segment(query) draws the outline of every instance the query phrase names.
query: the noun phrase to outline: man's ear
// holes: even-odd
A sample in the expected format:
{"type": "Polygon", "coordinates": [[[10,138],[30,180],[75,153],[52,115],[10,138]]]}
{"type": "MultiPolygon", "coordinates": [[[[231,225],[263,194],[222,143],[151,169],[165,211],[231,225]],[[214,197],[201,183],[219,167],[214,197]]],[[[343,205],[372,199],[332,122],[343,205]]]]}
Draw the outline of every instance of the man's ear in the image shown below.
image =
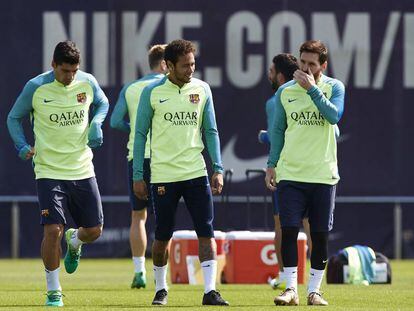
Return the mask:
{"type": "Polygon", "coordinates": [[[321,66],[323,72],[324,71],[325,71],[327,67],[328,63],[326,60],[321,66]]]}
{"type": "Polygon", "coordinates": [[[276,75],[276,79],[279,85],[284,85],[282,84],[286,83],[286,80],[284,76],[281,72],[278,72],[276,75]]]}
{"type": "Polygon", "coordinates": [[[160,63],[160,67],[162,71],[167,71],[168,67],[167,69],[167,65],[165,61],[166,60],[162,60],[160,63]]]}
{"type": "Polygon", "coordinates": [[[174,64],[170,61],[168,61],[166,62],[168,70],[171,71],[174,69],[174,64]]]}

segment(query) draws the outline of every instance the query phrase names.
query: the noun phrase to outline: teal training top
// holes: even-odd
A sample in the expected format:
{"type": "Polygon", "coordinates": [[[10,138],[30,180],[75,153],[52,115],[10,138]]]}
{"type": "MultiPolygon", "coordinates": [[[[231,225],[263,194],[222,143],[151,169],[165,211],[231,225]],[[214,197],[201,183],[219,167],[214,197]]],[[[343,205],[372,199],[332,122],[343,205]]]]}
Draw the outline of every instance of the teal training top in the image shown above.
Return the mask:
{"type": "Polygon", "coordinates": [[[345,86],[338,80],[322,75],[317,84],[307,91],[294,81],[290,81],[280,87],[276,94],[275,111],[271,137],[271,149],[268,161],[268,167],[276,167],[276,173],[277,183],[281,180],[329,184],[336,184],[339,179],[337,160],[335,125],[343,115],[345,86]]]}
{"type": "Polygon", "coordinates": [[[26,140],[22,125],[22,120],[31,114],[35,141],[34,168],[36,179],[45,178],[64,180],[78,180],[95,176],[92,160],[93,156],[91,149],[102,145],[103,137],[101,127],[109,108],[108,100],[94,77],[90,74],[78,70],[73,82],[66,86],[56,80],[53,71],[48,71],[30,80],[25,86],[22,92],[17,99],[8,116],[7,123],[9,131],[20,157],[24,160],[31,147],[26,140]]]}
{"type": "MultiPolygon", "coordinates": [[[[135,132],[135,124],[137,117],[138,106],[141,94],[144,88],[148,85],[161,79],[166,75],[157,73],[152,73],[124,86],[119,95],[118,100],[112,113],[110,123],[112,128],[115,128],[129,133],[129,139],[127,145],[128,153],[127,158],[129,162],[133,159],[133,151],[135,132]],[[129,123],[124,120],[126,114],[128,114],[129,123]]],[[[145,158],[150,158],[150,140],[148,136],[145,148],[145,158]]]]}
{"type": "Polygon", "coordinates": [[[137,117],[134,148],[133,178],[135,181],[143,179],[144,148],[148,132],[151,128],[151,183],[183,181],[207,175],[206,166],[202,154],[204,147],[202,136],[204,134],[208,152],[212,161],[214,172],[224,172],[221,162],[220,145],[215,116],[212,94],[208,84],[198,79],[192,78],[190,82],[180,87],[172,83],[167,76],[161,80],[146,87],[141,95],[137,117]]]}

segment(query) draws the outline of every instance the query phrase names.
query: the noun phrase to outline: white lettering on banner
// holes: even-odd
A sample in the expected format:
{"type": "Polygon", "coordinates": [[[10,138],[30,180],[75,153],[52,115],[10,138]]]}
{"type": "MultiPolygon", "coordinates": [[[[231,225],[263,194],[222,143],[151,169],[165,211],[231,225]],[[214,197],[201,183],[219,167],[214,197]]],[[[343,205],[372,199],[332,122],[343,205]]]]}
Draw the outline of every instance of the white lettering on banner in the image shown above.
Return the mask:
{"type": "Polygon", "coordinates": [[[257,55],[245,55],[244,42],[244,36],[247,43],[263,43],[263,31],[262,24],[259,18],[256,14],[246,11],[234,13],[229,19],[226,28],[226,41],[227,45],[226,50],[226,71],[230,81],[234,86],[242,88],[250,88],[255,86],[261,81],[263,73],[263,56],[257,55]]]}
{"type": "Polygon", "coordinates": [[[268,22],[267,31],[267,52],[268,68],[272,64],[272,60],[274,56],[280,53],[288,52],[298,56],[298,48],[306,39],[306,27],[303,18],[298,13],[286,11],[284,11],[273,15],[268,22]],[[284,44],[285,40],[284,34],[288,33],[289,49],[284,44]]]}
{"type": "MultiPolygon", "coordinates": [[[[276,12],[267,23],[256,13],[249,11],[236,11],[228,17],[222,26],[226,30],[215,35],[223,35],[224,46],[208,46],[210,42],[201,42],[194,38],[188,38],[196,43],[200,56],[205,48],[221,48],[220,53],[224,59],[218,59],[216,64],[210,63],[197,71],[197,76],[203,78],[214,87],[222,87],[226,82],[240,89],[250,89],[259,86],[274,55],[288,51],[297,55],[299,45],[307,38],[317,38],[325,42],[329,49],[329,69],[335,77],[355,88],[364,88],[383,89],[386,76],[393,64],[391,58],[394,50],[403,49],[401,77],[393,75],[393,79],[401,79],[405,88],[414,88],[414,13],[391,12],[387,21],[379,25],[372,23],[373,12],[348,12],[344,18],[344,25],[340,25],[334,12],[310,12],[310,27],[305,24],[305,17],[291,11],[276,12]],[[371,35],[374,30],[376,37],[383,35],[377,63],[372,67],[372,56],[371,35]],[[402,31],[403,43],[396,41],[402,31]],[[353,78],[349,79],[352,72],[353,78]]],[[[154,43],[155,36],[161,27],[165,28],[165,40],[156,40],[166,42],[181,37],[185,37],[185,29],[192,28],[201,31],[207,22],[200,11],[183,11],[171,12],[151,11],[145,12],[125,11],[120,13],[99,11],[90,13],[76,11],[65,13],[54,11],[44,11],[43,16],[43,70],[49,70],[54,48],[57,42],[68,39],[74,40],[82,53],[81,69],[91,71],[103,87],[128,82],[149,72],[147,53],[148,46],[154,43]],[[121,38],[116,38],[117,30],[115,25],[121,25],[121,38]],[[115,81],[116,71],[121,71],[121,81],[115,81]],[[86,51],[88,41],[92,41],[90,54],[86,51]],[[85,22],[91,18],[92,23],[85,22]]]]}
{"type": "Polygon", "coordinates": [[[373,89],[382,89],[387,71],[391,55],[395,41],[401,14],[398,12],[392,12],[389,18],[386,30],[385,36],[382,47],[380,51],[380,56],[374,78],[373,83],[373,89]]]}
{"type": "Polygon", "coordinates": [[[262,248],[260,255],[262,262],[267,265],[275,265],[278,263],[274,245],[272,244],[268,244],[262,248]]]}
{"type": "Polygon", "coordinates": [[[343,30],[342,42],[341,42],[338,28],[338,24],[334,13],[312,13],[312,20],[313,37],[319,39],[328,45],[329,53],[329,66],[333,73],[333,76],[347,84],[352,65],[354,62],[354,85],[358,87],[369,87],[370,81],[370,15],[366,13],[348,13],[343,30]],[[353,57],[356,60],[353,62],[353,57]]]}
{"type": "Polygon", "coordinates": [[[404,86],[407,88],[414,88],[414,13],[406,13],[404,19],[404,60],[403,64],[406,64],[403,66],[404,74],[404,86]]]}
{"type": "Polygon", "coordinates": [[[174,246],[173,254],[175,263],[178,264],[180,264],[181,260],[181,250],[180,243],[176,243],[174,246]]]}
{"type": "MultiPolygon", "coordinates": [[[[166,29],[165,27],[166,34],[166,38],[165,42],[169,42],[176,39],[185,38],[184,32],[184,28],[200,28],[202,25],[202,16],[201,12],[168,12],[166,15],[166,29]]],[[[190,40],[195,44],[198,56],[200,48],[200,43],[194,40],[190,40]]]]}
{"type": "Polygon", "coordinates": [[[162,12],[150,12],[146,13],[144,18],[140,25],[139,29],[137,31],[138,17],[138,12],[124,12],[122,15],[122,23],[123,27],[122,36],[122,84],[124,84],[135,79],[138,74],[143,75],[149,73],[150,69],[149,70],[147,50],[152,41],[154,35],[159,25],[162,18],[162,12]],[[136,72],[138,68],[140,72],[136,72]]]}
{"type": "Polygon", "coordinates": [[[69,33],[67,30],[63,21],[62,15],[58,12],[43,12],[43,70],[45,71],[50,70],[55,46],[58,42],[70,39],[76,42],[77,46],[81,51],[83,55],[82,61],[79,67],[83,70],[87,66],[86,53],[86,41],[87,37],[86,26],[86,13],[82,12],[71,12],[69,15],[69,33]]]}
{"type": "Polygon", "coordinates": [[[109,71],[111,68],[109,64],[109,48],[110,40],[106,39],[110,38],[109,33],[109,13],[95,13],[93,16],[93,46],[94,56],[92,59],[92,66],[94,74],[99,78],[99,82],[101,86],[109,85],[109,71]]]}

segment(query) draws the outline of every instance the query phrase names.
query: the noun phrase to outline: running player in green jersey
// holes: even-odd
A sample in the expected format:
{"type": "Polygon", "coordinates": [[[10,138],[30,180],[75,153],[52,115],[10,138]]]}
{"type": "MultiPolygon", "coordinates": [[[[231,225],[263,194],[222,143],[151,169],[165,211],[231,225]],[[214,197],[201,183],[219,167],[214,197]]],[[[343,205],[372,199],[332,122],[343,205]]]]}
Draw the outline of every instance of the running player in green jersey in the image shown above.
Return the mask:
{"type": "Polygon", "coordinates": [[[93,76],[79,70],[80,53],[74,42],[65,41],[57,44],[54,51],[52,63],[53,70],[41,74],[28,82],[16,101],[8,116],[7,125],[20,158],[24,160],[33,159],[41,218],[44,232],[41,248],[41,254],[45,268],[47,285],[46,306],[63,306],[61,286],[59,280],[61,242],[66,222],[65,213],[69,212],[79,229],[68,229],[65,234],[67,245],[67,251],[64,262],[67,273],[74,273],[79,263],[82,244],[93,242],[101,235],[103,223],[102,207],[92,161],[93,155],[91,149],[101,146],[103,139],[101,127],[108,111],[108,100],[93,76]],[[31,116],[35,141],[34,147],[30,146],[25,137],[22,125],[22,119],[31,116]]]}
{"type": "Polygon", "coordinates": [[[220,194],[223,186],[223,169],[221,161],[220,146],[211,91],[208,84],[192,77],[195,69],[195,47],[191,42],[184,40],[174,40],[165,48],[165,58],[169,71],[168,76],[146,87],[142,93],[139,105],[136,126],[133,162],[134,193],[142,200],[149,194],[143,177],[144,149],[149,129],[151,134],[151,187],[154,203],[156,220],[155,239],[152,250],[156,291],[152,304],[157,305],[166,305],[168,290],[166,280],[168,254],[168,246],[174,230],[175,213],[179,199],[183,197],[192,219],[199,242],[199,257],[204,277],[205,288],[202,305],[229,305],[215,288],[217,266],[216,255],[216,245],[212,223],[214,214],[212,194],[220,194]],[[211,179],[211,189],[207,176],[206,164],[201,153],[204,148],[202,136],[204,136],[212,163],[214,173],[211,179]]]}
{"type": "Polygon", "coordinates": [[[310,277],[309,278],[307,304],[312,305],[327,305],[326,300],[321,296],[320,289],[328,254],[328,233],[332,229],[336,186],[339,180],[337,161],[337,150],[335,126],[342,117],[344,106],[344,86],[341,81],[322,75],[327,66],[327,49],[322,42],[313,40],[304,42],[300,48],[300,70],[295,71],[294,80],[283,85],[276,93],[275,115],[271,135],[271,147],[265,181],[268,188],[274,191],[278,186],[277,199],[279,205],[282,230],[282,254],[287,289],[273,301],[278,305],[299,305],[297,290],[297,237],[303,214],[308,210],[312,244],[310,277]]]}
{"type": "MultiPolygon", "coordinates": [[[[111,117],[111,127],[129,133],[129,138],[127,146],[128,150],[128,178],[130,202],[132,207],[130,233],[130,243],[135,271],[135,274],[130,288],[146,288],[145,254],[147,243],[147,238],[145,226],[147,215],[147,207],[151,206],[152,200],[140,200],[134,195],[133,188],[132,169],[133,149],[135,133],[135,124],[139,100],[144,87],[163,78],[167,72],[167,68],[164,56],[165,45],[155,45],[149,50],[148,55],[149,65],[152,72],[137,80],[124,86],[120,93],[119,97],[111,117]],[[129,122],[123,120],[128,113],[129,122]]],[[[149,188],[150,179],[150,139],[148,139],[145,148],[144,173],[144,180],[149,188]]]]}

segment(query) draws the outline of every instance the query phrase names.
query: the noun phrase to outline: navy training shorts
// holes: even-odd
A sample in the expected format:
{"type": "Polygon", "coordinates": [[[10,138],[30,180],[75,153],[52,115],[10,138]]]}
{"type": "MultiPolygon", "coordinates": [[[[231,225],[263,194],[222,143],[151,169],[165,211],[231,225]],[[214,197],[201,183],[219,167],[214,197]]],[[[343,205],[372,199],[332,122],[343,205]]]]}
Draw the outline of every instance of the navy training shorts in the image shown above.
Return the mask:
{"type": "Polygon", "coordinates": [[[180,198],[183,197],[186,206],[192,219],[194,227],[198,237],[214,238],[214,232],[213,227],[214,209],[211,189],[207,176],[200,177],[184,181],[165,183],[155,183],[151,185],[154,205],[156,225],[155,232],[155,239],[161,241],[169,241],[173,234],[175,223],[175,215],[180,198]]]}
{"type": "Polygon", "coordinates": [[[75,223],[79,227],[91,228],[103,224],[103,212],[101,199],[96,179],[95,177],[79,180],[59,180],[43,178],[36,181],[41,218],[41,225],[50,224],[62,224],[66,225],[65,211],[69,212],[75,223]]]}
{"type": "MultiPolygon", "coordinates": [[[[152,206],[152,195],[150,189],[150,177],[151,173],[150,166],[150,159],[144,159],[143,168],[143,178],[146,183],[149,196],[148,195],[148,200],[141,200],[136,197],[133,190],[133,160],[128,162],[128,183],[129,197],[132,210],[137,211],[142,210],[148,207],[152,206]]],[[[151,213],[153,209],[151,208],[151,213]]]]}
{"type": "Polygon", "coordinates": [[[309,183],[283,180],[278,183],[277,200],[280,210],[280,219],[282,227],[301,227],[303,217],[308,217],[311,232],[328,232],[332,230],[335,204],[336,185],[332,185],[315,183],[309,183]]]}

